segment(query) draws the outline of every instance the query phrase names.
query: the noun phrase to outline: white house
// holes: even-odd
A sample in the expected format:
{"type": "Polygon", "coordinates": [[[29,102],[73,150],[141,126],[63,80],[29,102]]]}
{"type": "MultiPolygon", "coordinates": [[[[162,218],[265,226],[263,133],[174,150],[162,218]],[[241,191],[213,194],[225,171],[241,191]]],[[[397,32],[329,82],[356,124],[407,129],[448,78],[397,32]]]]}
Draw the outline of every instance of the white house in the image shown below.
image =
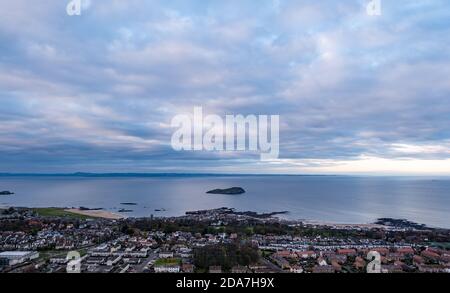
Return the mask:
{"type": "Polygon", "coordinates": [[[156,273],[179,273],[180,271],[180,266],[178,265],[158,265],[160,266],[155,266],[155,268],[154,268],[156,273]]]}
{"type": "Polygon", "coordinates": [[[35,259],[39,257],[39,253],[34,251],[8,251],[4,252],[0,252],[0,258],[6,259],[9,261],[9,265],[12,266],[23,263],[27,261],[35,259]]]}

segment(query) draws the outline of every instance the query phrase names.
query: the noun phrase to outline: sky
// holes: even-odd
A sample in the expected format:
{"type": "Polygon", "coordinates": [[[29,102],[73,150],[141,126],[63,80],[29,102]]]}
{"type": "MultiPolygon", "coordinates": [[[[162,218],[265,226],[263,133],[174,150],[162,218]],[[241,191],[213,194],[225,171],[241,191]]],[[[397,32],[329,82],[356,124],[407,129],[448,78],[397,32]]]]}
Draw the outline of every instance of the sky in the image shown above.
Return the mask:
{"type": "Polygon", "coordinates": [[[36,3],[26,0],[0,0],[0,172],[24,173],[113,172],[268,173],[305,174],[430,175],[450,175],[450,7],[447,0],[381,0],[381,16],[369,16],[366,11],[367,0],[332,1],[260,0],[180,0],[164,1],[142,0],[84,0],[81,16],[68,16],[65,10],[69,0],[42,0],[36,3]],[[177,152],[171,148],[171,120],[175,115],[193,112],[194,107],[203,107],[204,112],[224,116],[228,114],[280,115],[280,158],[261,162],[259,154],[251,152],[177,152]]]}

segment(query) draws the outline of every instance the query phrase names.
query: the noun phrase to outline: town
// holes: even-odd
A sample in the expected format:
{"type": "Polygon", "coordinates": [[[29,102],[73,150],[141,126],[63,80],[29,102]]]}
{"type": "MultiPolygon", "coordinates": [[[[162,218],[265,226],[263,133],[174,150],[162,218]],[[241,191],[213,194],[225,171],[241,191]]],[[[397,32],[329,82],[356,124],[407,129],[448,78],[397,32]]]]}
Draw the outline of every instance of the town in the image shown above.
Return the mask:
{"type": "Polygon", "coordinates": [[[0,273],[63,273],[70,272],[93,273],[365,273],[372,259],[367,257],[370,251],[380,254],[380,273],[450,273],[450,230],[430,228],[403,220],[383,219],[374,224],[344,225],[282,220],[270,214],[259,214],[251,212],[237,212],[233,209],[225,208],[201,211],[187,212],[185,216],[168,218],[133,218],[116,220],[95,218],[62,212],[58,209],[0,208],[0,273]],[[70,256],[75,251],[76,259],[70,256]]]}

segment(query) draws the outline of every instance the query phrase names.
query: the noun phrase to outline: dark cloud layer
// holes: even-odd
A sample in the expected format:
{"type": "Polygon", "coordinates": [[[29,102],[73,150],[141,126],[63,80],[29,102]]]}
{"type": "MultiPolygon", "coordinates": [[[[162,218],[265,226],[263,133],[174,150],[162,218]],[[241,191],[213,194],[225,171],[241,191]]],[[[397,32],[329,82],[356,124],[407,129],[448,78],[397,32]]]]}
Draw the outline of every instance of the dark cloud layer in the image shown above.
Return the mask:
{"type": "Polygon", "coordinates": [[[450,10],[445,0],[413,1],[382,1],[382,16],[370,17],[365,12],[366,1],[241,1],[112,1],[86,0],[81,17],[70,17],[65,14],[65,1],[47,0],[33,6],[26,0],[0,0],[0,152],[1,172],[72,172],[79,171],[102,172],[205,172],[298,173],[417,173],[450,174],[450,10]],[[280,133],[280,160],[260,163],[258,153],[180,153],[172,150],[170,121],[174,115],[193,111],[194,106],[202,106],[206,112],[223,116],[227,114],[279,114],[281,118],[280,133]]]}

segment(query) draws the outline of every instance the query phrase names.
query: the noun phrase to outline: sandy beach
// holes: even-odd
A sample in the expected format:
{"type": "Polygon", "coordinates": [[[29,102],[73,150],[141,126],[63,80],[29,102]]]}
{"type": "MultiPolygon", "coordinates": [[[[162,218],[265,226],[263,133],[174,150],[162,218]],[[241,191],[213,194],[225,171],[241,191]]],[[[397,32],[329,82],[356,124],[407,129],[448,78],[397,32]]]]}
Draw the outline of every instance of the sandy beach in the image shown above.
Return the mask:
{"type": "Polygon", "coordinates": [[[124,219],[125,217],[119,214],[117,214],[110,212],[102,210],[89,210],[71,209],[67,209],[64,211],[77,214],[91,217],[108,219],[115,220],[124,219]]]}

